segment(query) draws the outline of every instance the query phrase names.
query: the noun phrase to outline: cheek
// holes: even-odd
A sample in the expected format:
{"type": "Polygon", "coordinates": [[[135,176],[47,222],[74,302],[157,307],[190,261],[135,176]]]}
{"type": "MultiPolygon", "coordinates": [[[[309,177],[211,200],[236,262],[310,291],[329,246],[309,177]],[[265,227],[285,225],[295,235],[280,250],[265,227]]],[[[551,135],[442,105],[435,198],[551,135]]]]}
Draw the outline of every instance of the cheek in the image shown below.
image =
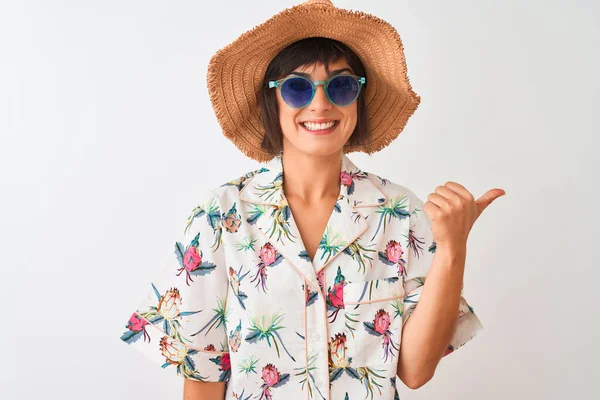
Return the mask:
{"type": "Polygon", "coordinates": [[[346,112],[345,115],[348,120],[354,122],[352,123],[356,123],[357,120],[358,108],[356,100],[349,108],[346,112]]]}
{"type": "Polygon", "coordinates": [[[289,107],[279,98],[278,99],[279,119],[280,125],[285,136],[286,131],[297,129],[296,122],[298,115],[298,111],[295,110],[289,107]]]}
{"type": "Polygon", "coordinates": [[[280,108],[279,117],[280,124],[284,133],[288,130],[297,128],[295,122],[297,117],[296,113],[288,108],[280,108]]]}
{"type": "Polygon", "coordinates": [[[356,104],[351,105],[352,109],[343,111],[343,117],[344,125],[343,129],[345,130],[346,136],[350,136],[353,132],[356,126],[357,122],[357,108],[356,104]]]}

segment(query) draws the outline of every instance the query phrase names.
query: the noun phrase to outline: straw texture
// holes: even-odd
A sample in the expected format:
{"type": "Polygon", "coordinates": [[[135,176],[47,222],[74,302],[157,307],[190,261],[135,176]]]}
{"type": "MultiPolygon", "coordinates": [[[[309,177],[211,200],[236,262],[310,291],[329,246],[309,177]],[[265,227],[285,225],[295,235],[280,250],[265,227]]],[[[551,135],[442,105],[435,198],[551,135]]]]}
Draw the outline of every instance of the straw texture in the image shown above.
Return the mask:
{"type": "MultiPolygon", "coordinates": [[[[300,39],[319,36],[334,39],[344,43],[357,54],[365,66],[367,75],[365,94],[372,140],[371,151],[376,152],[387,146],[400,134],[420,103],[420,97],[413,91],[408,78],[406,61],[400,36],[394,27],[387,22],[373,15],[358,11],[336,8],[329,0],[311,0],[284,10],[239,36],[236,40],[215,53],[209,61],[207,77],[207,87],[214,112],[225,136],[231,141],[247,156],[260,162],[266,162],[274,157],[259,147],[265,130],[260,116],[259,91],[268,64],[283,48],[300,39]]],[[[365,150],[362,146],[344,147],[345,153],[365,150]]]]}

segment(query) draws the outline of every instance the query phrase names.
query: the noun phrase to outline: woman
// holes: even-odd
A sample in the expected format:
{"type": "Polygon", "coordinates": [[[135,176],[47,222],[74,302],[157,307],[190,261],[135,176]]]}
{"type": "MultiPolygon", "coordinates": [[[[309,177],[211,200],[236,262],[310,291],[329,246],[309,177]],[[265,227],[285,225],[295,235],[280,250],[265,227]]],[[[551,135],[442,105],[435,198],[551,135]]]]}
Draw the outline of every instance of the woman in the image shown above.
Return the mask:
{"type": "Polygon", "coordinates": [[[420,101],[409,85],[400,40],[391,26],[374,17],[335,8],[329,1],[310,1],[278,14],[217,53],[211,61],[208,80],[212,104],[225,134],[248,156],[267,164],[211,191],[191,213],[181,238],[175,243],[175,255],[161,276],[150,284],[149,296],[132,315],[121,338],[184,378],[185,399],[392,399],[397,398],[396,377],[413,389],[430,380],[440,359],[469,341],[483,326],[461,294],[468,233],[480,212],[504,191],[495,189],[476,201],[464,187],[452,181],[437,187],[424,203],[407,188],[361,170],[344,154],[351,151],[374,152],[386,146],[399,134],[420,101]],[[368,32],[380,47],[363,41],[368,32]]]}

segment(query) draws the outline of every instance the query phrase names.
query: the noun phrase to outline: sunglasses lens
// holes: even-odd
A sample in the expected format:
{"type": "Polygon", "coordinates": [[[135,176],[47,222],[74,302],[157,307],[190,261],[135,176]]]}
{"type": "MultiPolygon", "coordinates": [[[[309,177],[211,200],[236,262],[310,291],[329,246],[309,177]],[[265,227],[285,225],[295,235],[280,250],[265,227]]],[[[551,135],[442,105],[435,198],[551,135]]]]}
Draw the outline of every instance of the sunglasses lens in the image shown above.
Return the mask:
{"type": "Polygon", "coordinates": [[[306,106],[311,100],[313,91],[311,83],[308,80],[301,77],[294,77],[285,81],[281,87],[281,95],[284,101],[290,106],[298,108],[306,106]]]}
{"type": "Polygon", "coordinates": [[[328,86],[328,95],[332,102],[339,106],[343,106],[348,105],[356,99],[359,91],[359,84],[355,78],[348,76],[338,76],[331,80],[328,86]]]}

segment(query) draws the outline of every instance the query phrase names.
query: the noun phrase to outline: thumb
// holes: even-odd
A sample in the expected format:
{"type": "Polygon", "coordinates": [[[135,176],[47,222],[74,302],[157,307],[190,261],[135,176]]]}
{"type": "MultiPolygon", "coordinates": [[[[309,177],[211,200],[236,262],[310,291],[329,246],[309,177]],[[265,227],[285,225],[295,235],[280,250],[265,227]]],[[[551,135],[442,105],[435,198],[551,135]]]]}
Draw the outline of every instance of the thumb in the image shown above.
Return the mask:
{"type": "Polygon", "coordinates": [[[475,201],[478,211],[477,218],[493,201],[497,198],[506,194],[504,190],[500,189],[491,189],[475,201]]]}

